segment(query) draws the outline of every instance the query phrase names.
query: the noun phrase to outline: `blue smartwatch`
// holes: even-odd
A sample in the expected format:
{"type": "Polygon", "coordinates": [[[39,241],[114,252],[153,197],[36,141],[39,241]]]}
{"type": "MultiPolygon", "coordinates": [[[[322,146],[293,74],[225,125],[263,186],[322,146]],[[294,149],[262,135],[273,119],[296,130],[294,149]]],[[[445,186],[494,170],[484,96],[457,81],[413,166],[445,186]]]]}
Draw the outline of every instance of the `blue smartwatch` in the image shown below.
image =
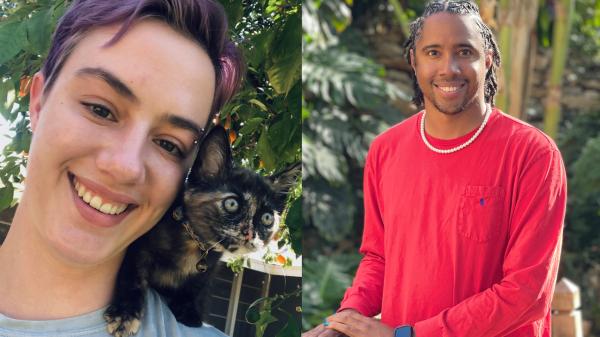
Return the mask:
{"type": "Polygon", "coordinates": [[[408,325],[404,325],[406,326],[401,326],[396,328],[394,331],[394,337],[415,337],[413,327],[408,325]]]}

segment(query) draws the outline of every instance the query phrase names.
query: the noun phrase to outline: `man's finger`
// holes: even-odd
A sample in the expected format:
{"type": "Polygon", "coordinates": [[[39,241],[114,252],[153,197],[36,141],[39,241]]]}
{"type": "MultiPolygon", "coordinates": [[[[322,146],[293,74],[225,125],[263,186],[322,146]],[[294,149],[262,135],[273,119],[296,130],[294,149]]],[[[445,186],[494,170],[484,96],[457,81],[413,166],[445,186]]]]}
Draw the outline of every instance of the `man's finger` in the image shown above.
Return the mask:
{"type": "Polygon", "coordinates": [[[340,333],[334,330],[330,330],[325,328],[326,327],[321,324],[314,328],[302,334],[301,337],[335,337],[340,336],[340,333]]]}
{"type": "Polygon", "coordinates": [[[331,329],[330,331],[334,330],[346,335],[349,337],[363,337],[367,336],[354,326],[350,325],[349,325],[335,321],[331,321],[327,327],[327,329],[331,329]]]}
{"type": "Polygon", "coordinates": [[[329,317],[328,320],[354,326],[361,325],[368,325],[371,319],[357,312],[341,312],[329,317]]]}

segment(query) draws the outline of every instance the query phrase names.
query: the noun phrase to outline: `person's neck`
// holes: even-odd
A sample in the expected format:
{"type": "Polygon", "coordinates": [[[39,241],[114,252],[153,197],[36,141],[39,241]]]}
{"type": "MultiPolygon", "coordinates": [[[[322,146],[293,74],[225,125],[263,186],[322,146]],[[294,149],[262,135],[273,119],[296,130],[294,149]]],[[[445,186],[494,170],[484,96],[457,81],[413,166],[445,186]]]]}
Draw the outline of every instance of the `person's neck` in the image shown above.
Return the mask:
{"type": "Polygon", "coordinates": [[[426,117],[425,118],[425,132],[431,136],[440,139],[454,139],[465,135],[481,125],[484,119],[486,108],[486,103],[472,103],[469,107],[462,111],[454,114],[448,114],[440,112],[433,104],[425,102],[426,117]]]}
{"type": "Polygon", "coordinates": [[[18,210],[9,232],[0,250],[0,313],[11,318],[27,320],[43,320],[58,319],[76,316],[97,310],[107,305],[111,298],[119,265],[113,261],[98,266],[75,266],[62,261],[51,253],[44,249],[44,244],[39,242],[37,234],[23,221],[25,217],[18,210]]]}

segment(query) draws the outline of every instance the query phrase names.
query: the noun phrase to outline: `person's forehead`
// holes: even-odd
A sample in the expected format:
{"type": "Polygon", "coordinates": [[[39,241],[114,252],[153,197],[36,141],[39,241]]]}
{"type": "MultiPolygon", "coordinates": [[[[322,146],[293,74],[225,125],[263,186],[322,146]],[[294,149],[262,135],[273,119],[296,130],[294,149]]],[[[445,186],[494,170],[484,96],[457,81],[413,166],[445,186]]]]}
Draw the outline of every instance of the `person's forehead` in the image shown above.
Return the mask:
{"type": "Polygon", "coordinates": [[[421,31],[417,44],[435,44],[444,46],[457,44],[458,45],[468,43],[476,47],[483,47],[484,43],[481,33],[472,15],[463,15],[441,12],[432,15],[424,19],[423,25],[421,31]]]}
{"type": "Polygon", "coordinates": [[[165,96],[162,101],[169,102],[174,109],[190,111],[194,107],[211,107],[215,83],[214,67],[208,55],[200,45],[162,22],[155,20],[145,20],[132,25],[126,33],[112,45],[106,45],[120,29],[120,24],[100,27],[87,32],[76,45],[72,53],[68,58],[63,69],[58,77],[58,82],[71,80],[88,74],[84,69],[101,69],[109,72],[131,88],[141,102],[155,103],[157,97],[165,96]]]}

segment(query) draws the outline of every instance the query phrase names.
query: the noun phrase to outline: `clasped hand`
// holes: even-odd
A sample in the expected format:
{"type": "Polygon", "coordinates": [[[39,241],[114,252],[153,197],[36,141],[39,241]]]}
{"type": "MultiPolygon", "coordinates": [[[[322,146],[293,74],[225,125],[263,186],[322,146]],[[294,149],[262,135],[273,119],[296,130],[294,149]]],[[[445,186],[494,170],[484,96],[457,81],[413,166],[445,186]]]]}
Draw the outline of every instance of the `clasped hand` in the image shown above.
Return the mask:
{"type": "Polygon", "coordinates": [[[329,325],[325,326],[322,324],[302,334],[302,337],[339,337],[343,336],[354,337],[394,337],[394,329],[380,322],[380,320],[364,316],[357,311],[352,309],[348,309],[327,317],[326,321],[329,325]]]}

